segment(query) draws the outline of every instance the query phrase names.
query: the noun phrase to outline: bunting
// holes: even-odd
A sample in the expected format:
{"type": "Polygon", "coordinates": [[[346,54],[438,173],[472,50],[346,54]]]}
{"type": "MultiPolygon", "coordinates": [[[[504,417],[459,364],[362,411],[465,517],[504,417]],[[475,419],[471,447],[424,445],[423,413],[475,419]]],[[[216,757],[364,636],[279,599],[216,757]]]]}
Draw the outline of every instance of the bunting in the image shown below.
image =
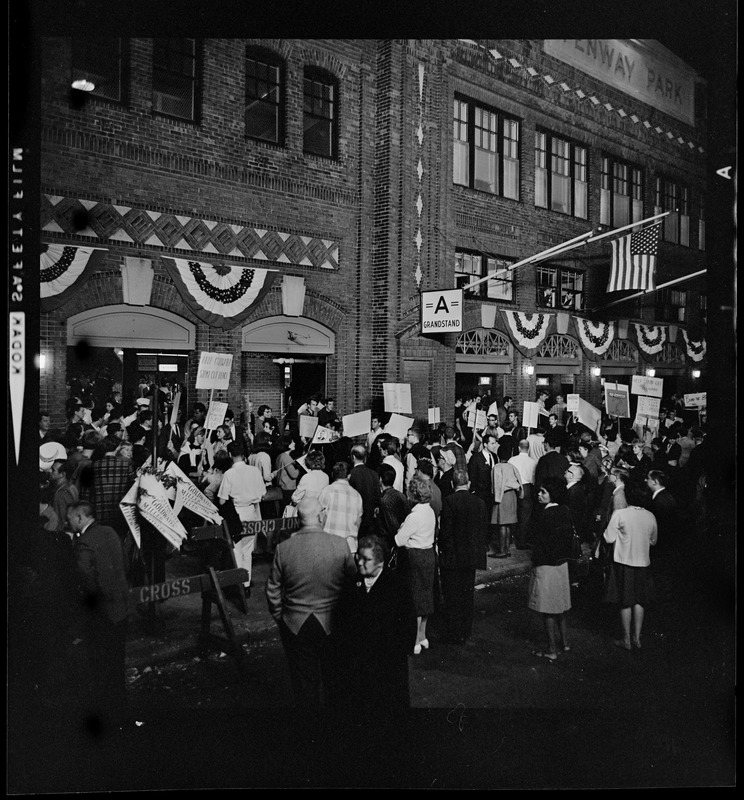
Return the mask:
{"type": "Polygon", "coordinates": [[[576,325],[582,345],[591,352],[597,355],[602,355],[606,353],[613,341],[615,332],[614,322],[601,322],[595,323],[582,318],[575,318],[576,325]]]}
{"type": "Polygon", "coordinates": [[[61,244],[48,244],[40,256],[40,306],[42,311],[52,311],[65,304],[76,291],[81,288],[99,264],[107,250],[103,248],[69,246],[61,244]]]}
{"type": "Polygon", "coordinates": [[[697,342],[690,339],[686,330],[682,329],[682,332],[685,344],[687,356],[694,362],[699,362],[705,357],[706,351],[706,343],[705,339],[697,342]]]}
{"type": "Polygon", "coordinates": [[[540,313],[533,314],[504,310],[504,314],[513,338],[521,346],[528,349],[533,349],[539,346],[545,338],[547,333],[552,314],[540,313]]]}
{"type": "Polygon", "coordinates": [[[197,317],[210,326],[226,329],[232,328],[243,322],[267,293],[278,275],[276,271],[252,267],[217,265],[185,259],[161,257],[165,269],[174,282],[186,304],[197,317]]]}
{"type": "Polygon", "coordinates": [[[646,326],[641,324],[635,323],[637,338],[640,347],[643,352],[649,355],[658,353],[662,350],[667,338],[666,329],[662,326],[646,326]]]}

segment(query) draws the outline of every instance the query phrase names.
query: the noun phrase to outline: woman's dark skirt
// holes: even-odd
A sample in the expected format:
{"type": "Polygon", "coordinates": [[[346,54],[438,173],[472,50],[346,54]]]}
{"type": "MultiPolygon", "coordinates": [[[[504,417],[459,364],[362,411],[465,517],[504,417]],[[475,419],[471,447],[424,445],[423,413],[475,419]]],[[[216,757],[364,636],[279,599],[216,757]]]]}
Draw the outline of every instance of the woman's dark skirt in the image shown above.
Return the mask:
{"type": "Polygon", "coordinates": [[[619,604],[621,608],[637,605],[646,606],[653,598],[653,583],[648,567],[632,567],[613,561],[609,574],[604,600],[609,603],[619,604]]]}
{"type": "Polygon", "coordinates": [[[434,547],[424,549],[414,548],[403,548],[405,555],[404,574],[408,583],[417,616],[424,616],[432,614],[435,610],[434,593],[434,587],[436,572],[436,560],[434,547]]]}

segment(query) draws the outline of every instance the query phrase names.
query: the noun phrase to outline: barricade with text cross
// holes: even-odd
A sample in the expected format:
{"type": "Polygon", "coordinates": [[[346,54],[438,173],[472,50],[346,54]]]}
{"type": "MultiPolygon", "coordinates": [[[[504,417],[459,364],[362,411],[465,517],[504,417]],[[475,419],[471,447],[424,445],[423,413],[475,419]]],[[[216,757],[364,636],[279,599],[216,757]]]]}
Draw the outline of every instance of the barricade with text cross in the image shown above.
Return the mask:
{"type": "MultiPolygon", "coordinates": [[[[191,541],[197,545],[197,554],[201,559],[205,569],[211,566],[220,568],[237,568],[238,566],[235,555],[233,541],[226,522],[219,524],[211,523],[191,528],[191,541]],[[211,559],[215,555],[210,549],[211,543],[218,548],[216,554],[218,559],[218,563],[212,563],[211,559]],[[198,547],[199,543],[203,543],[203,547],[198,547]],[[220,563],[221,560],[228,563],[220,563]]],[[[238,601],[243,612],[247,614],[247,596],[250,596],[250,590],[241,585],[236,590],[238,594],[238,601]]]]}
{"type": "Polygon", "coordinates": [[[218,572],[209,566],[207,574],[180,578],[162,583],[136,587],[129,590],[130,603],[135,605],[178,598],[197,592],[202,593],[202,606],[201,627],[199,639],[202,645],[214,645],[222,651],[230,653],[235,659],[239,669],[244,670],[246,662],[242,645],[249,640],[249,633],[237,634],[233,626],[222,588],[243,584],[248,578],[248,571],[242,568],[237,568],[218,572]],[[211,632],[211,609],[214,602],[217,606],[226,636],[219,636],[211,632]]]}

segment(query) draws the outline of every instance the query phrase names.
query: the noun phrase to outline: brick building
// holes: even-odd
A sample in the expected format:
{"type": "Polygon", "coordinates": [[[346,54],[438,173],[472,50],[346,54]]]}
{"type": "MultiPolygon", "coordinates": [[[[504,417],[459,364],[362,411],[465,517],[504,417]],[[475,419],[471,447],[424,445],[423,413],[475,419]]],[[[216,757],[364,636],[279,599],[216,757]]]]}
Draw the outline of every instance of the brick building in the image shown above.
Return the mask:
{"type": "Polygon", "coordinates": [[[62,426],[67,382],[78,373],[108,367],[132,397],[141,373],[185,383],[189,404],[210,394],[194,387],[200,352],[233,354],[231,388],[214,394],[240,413],[248,399],[283,413],[316,391],[333,396],[342,415],[381,405],[383,382],[410,382],[415,416],[436,405],[448,421],[456,394],[480,392],[532,401],[540,384],[603,405],[602,379],[623,382],[651,370],[664,379],[664,393],[705,390],[705,276],[604,308],[630,292],[607,294],[612,249],[607,239],[509,272],[508,266],[592,230],[609,230],[668,210],[658,248],[656,286],[705,269],[705,84],[691,69],[657,42],[646,40],[424,40],[46,39],[42,51],[41,225],[51,283],[78,249],[88,258],[76,283],[59,290],[42,308],[40,402],[62,426]],[[420,291],[461,286],[490,273],[496,278],[465,292],[462,332],[427,336],[420,334],[420,291]],[[243,274],[256,280],[268,276],[254,303],[231,317],[232,287],[243,274]],[[92,93],[69,88],[84,77],[96,85],[92,93]],[[189,274],[200,286],[188,293],[189,274]]]}

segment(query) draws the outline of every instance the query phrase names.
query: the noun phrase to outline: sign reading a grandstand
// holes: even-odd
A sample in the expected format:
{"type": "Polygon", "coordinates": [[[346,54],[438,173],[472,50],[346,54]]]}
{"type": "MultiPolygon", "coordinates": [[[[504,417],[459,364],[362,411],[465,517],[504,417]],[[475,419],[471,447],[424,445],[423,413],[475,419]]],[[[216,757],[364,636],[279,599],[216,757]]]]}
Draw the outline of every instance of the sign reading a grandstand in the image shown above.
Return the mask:
{"type": "Polygon", "coordinates": [[[463,289],[450,289],[448,290],[425,291],[421,293],[421,334],[429,334],[456,332],[462,331],[463,289]]]}

